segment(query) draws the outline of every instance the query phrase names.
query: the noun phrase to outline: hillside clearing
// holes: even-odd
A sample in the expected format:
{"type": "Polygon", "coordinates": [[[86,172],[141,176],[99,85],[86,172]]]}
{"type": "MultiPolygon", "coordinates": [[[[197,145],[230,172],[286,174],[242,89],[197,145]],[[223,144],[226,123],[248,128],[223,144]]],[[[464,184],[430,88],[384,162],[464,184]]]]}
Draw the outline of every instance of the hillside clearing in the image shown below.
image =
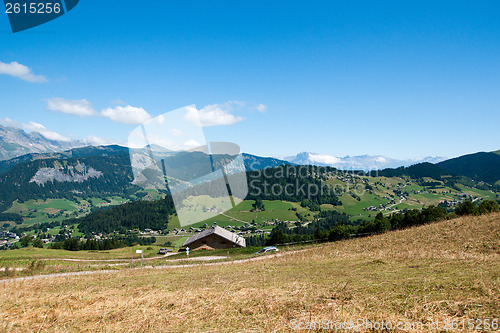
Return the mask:
{"type": "Polygon", "coordinates": [[[328,320],[343,322],[362,318],[377,321],[421,322],[470,319],[500,318],[500,213],[485,216],[461,218],[366,238],[344,241],[263,260],[216,266],[201,266],[164,270],[125,270],[111,274],[98,274],[86,276],[50,278],[2,283],[3,295],[0,304],[0,330],[8,332],[51,332],[58,331],[81,332],[259,332],[292,331],[292,323],[328,320]]]}

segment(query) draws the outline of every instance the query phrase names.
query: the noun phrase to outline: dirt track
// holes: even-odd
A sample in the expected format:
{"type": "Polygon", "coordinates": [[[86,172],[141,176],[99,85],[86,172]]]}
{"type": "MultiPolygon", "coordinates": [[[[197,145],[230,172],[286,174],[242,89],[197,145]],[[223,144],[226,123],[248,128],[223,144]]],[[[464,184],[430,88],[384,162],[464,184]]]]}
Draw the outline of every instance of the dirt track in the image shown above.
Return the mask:
{"type": "MultiPolygon", "coordinates": [[[[301,251],[305,251],[308,249],[303,249],[305,250],[290,251],[268,255],[264,255],[252,258],[228,261],[212,263],[183,264],[177,265],[149,266],[144,266],[142,269],[166,269],[183,268],[201,266],[209,266],[228,265],[261,260],[270,259],[301,251]]],[[[110,270],[88,271],[58,273],[23,277],[0,280],[0,283],[17,282],[45,278],[57,278],[61,277],[85,275],[102,274],[107,274],[121,272],[128,269],[123,269],[119,270],[110,270]]],[[[217,260],[228,257],[207,256],[209,257],[198,257],[182,259],[176,259],[171,261],[192,261],[196,260],[200,261],[217,260]],[[208,258],[206,259],[200,259],[202,258],[208,258]]],[[[127,268],[133,270],[141,269],[142,268],[127,268]]]]}

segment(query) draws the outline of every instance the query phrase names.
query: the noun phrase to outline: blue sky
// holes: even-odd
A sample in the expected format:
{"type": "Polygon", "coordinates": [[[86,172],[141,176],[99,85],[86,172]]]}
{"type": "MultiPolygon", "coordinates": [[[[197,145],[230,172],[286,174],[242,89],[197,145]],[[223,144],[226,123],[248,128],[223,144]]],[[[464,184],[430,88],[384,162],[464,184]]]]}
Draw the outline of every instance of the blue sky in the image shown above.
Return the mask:
{"type": "Polygon", "coordinates": [[[134,122],[194,103],[212,125],[204,129],[208,140],[239,143],[243,151],[266,156],[285,156],[307,151],[337,156],[370,154],[401,158],[416,158],[430,155],[452,157],[467,153],[500,149],[500,57],[500,4],[496,1],[421,1],[415,2],[393,1],[148,1],[81,1],[75,9],[58,19],[30,30],[12,34],[6,14],[0,13],[0,85],[0,121],[34,130],[41,124],[48,135],[102,142],[125,142],[134,122]]]}

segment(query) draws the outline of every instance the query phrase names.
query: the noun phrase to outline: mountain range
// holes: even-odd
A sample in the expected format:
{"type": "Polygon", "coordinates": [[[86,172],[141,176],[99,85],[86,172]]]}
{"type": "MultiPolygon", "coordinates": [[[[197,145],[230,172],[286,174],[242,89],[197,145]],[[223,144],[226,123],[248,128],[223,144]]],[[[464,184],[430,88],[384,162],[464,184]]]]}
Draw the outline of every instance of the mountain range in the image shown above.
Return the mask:
{"type": "Polygon", "coordinates": [[[38,132],[34,131],[28,133],[24,130],[13,127],[0,125],[0,160],[6,160],[28,154],[39,153],[59,152],[74,148],[85,146],[85,143],[81,141],[66,141],[51,139],[38,132]]]}
{"type": "MultiPolygon", "coordinates": [[[[289,156],[282,158],[260,157],[256,158],[255,155],[247,154],[243,154],[250,170],[262,169],[264,167],[276,166],[287,162],[291,164],[304,165],[331,166],[343,170],[376,170],[388,168],[395,168],[403,166],[408,166],[422,162],[437,163],[446,160],[444,157],[428,157],[417,159],[401,160],[379,155],[368,155],[337,157],[329,155],[319,154],[308,152],[302,152],[294,156],[289,156]]],[[[80,148],[88,145],[83,141],[74,140],[68,141],[56,140],[36,131],[28,132],[18,128],[0,125],[0,161],[10,160],[16,158],[18,160],[13,160],[8,164],[13,165],[17,163],[31,159],[37,159],[36,154],[40,154],[55,153],[54,158],[57,158],[61,152],[68,151],[74,148],[80,148]]],[[[5,167],[0,167],[0,172],[4,171],[5,167]]],[[[48,156],[41,156],[40,157],[45,158],[48,156]]]]}
{"type": "MultiPolygon", "coordinates": [[[[0,126],[0,192],[10,192],[2,201],[7,205],[16,195],[26,198],[40,194],[40,186],[45,188],[45,192],[50,189],[48,196],[59,196],[67,192],[78,193],[88,189],[95,194],[104,194],[105,192],[122,193],[134,185],[129,183],[133,178],[128,148],[115,145],[107,146],[84,146],[84,142],[51,140],[36,132],[27,133],[17,128],[0,126]],[[21,190],[25,191],[23,195],[19,194],[21,190]]],[[[342,170],[381,170],[386,174],[422,177],[447,174],[464,176],[474,180],[486,182],[492,185],[500,185],[500,151],[495,152],[480,152],[446,160],[441,157],[428,157],[417,160],[397,160],[382,156],[347,156],[342,158],[305,152],[281,159],[243,154],[243,160],[247,171],[255,171],[286,164],[297,165],[331,166],[342,170]]],[[[199,154],[181,154],[172,161],[183,161],[184,165],[199,166],[199,154]]],[[[167,156],[173,153],[160,151],[155,147],[150,147],[158,155],[163,152],[167,156]]]]}
{"type": "Polygon", "coordinates": [[[430,156],[419,159],[413,159],[403,160],[395,159],[379,155],[369,155],[353,156],[337,157],[329,155],[318,154],[309,152],[302,152],[294,156],[290,156],[282,158],[284,160],[294,164],[303,165],[331,166],[341,170],[362,170],[366,171],[373,170],[379,170],[389,168],[407,167],[415,164],[427,162],[430,163],[438,163],[447,159],[443,157],[434,157],[430,156]]]}
{"type": "MultiPolygon", "coordinates": [[[[61,153],[33,154],[26,155],[7,161],[0,161],[0,212],[9,208],[15,200],[22,202],[32,199],[38,199],[86,197],[108,197],[116,195],[130,199],[143,197],[146,193],[133,183],[134,177],[131,166],[128,147],[108,146],[106,147],[89,147],[77,148],[61,153]]],[[[421,179],[425,177],[449,181],[449,187],[455,181],[472,186],[485,183],[481,188],[488,189],[500,189],[500,155],[495,153],[487,153],[481,152],[460,157],[435,164],[425,162],[407,167],[374,171],[373,176],[397,177],[406,176],[416,179],[421,179]]],[[[247,171],[263,169],[291,163],[275,159],[245,154],[243,157],[247,171]]],[[[186,156],[179,156],[183,163],[193,161],[195,168],[194,172],[202,171],[197,167],[196,161],[204,157],[198,153],[186,156]]]]}
{"type": "MultiPolygon", "coordinates": [[[[408,166],[422,162],[437,163],[447,159],[443,157],[432,157],[430,156],[419,159],[415,159],[401,160],[379,155],[368,155],[337,157],[329,155],[319,154],[308,152],[302,152],[294,156],[289,156],[281,158],[264,157],[254,158],[255,155],[247,154],[243,154],[251,170],[262,169],[262,167],[276,166],[287,162],[291,164],[304,165],[331,166],[343,170],[376,170],[388,168],[395,168],[403,166],[408,166]]],[[[17,160],[13,160],[10,164],[18,163],[31,158],[36,159],[36,155],[27,157],[25,155],[54,153],[58,154],[76,148],[84,147],[88,145],[84,141],[74,140],[66,141],[56,140],[36,131],[28,132],[18,128],[0,125],[0,161],[5,160],[10,160],[14,158],[20,158],[17,160]]],[[[56,158],[57,154],[52,157],[56,158]]],[[[0,166],[0,173],[2,169],[0,166]]]]}

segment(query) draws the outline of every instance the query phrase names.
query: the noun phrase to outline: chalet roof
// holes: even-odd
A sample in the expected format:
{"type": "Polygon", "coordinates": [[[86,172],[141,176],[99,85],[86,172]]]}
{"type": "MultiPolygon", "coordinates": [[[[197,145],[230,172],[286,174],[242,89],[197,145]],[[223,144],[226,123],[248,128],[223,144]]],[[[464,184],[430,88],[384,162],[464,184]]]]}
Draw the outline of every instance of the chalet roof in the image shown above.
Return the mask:
{"type": "Polygon", "coordinates": [[[206,237],[213,234],[217,235],[225,239],[242,247],[246,247],[246,242],[244,238],[239,236],[236,234],[218,226],[214,226],[194,235],[189,238],[184,242],[183,246],[186,246],[196,241],[206,237]]]}

